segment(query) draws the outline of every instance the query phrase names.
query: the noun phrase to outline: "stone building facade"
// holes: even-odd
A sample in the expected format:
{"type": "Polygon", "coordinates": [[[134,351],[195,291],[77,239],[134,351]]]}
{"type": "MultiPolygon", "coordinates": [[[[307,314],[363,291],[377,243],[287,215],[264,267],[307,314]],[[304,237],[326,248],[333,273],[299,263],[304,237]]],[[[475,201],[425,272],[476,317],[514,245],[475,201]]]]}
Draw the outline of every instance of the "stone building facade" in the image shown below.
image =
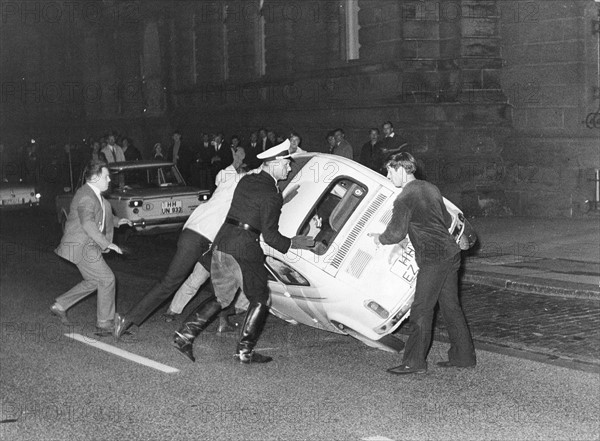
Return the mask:
{"type": "MultiPolygon", "coordinates": [[[[600,4],[591,0],[528,1],[524,0],[447,0],[425,1],[399,0],[228,0],[219,1],[136,2],[104,1],[94,21],[82,9],[72,23],[31,23],[26,27],[21,13],[3,8],[3,21],[19,34],[19,43],[9,45],[13,50],[36,49],[16,63],[2,44],[2,69],[16,86],[22,72],[42,86],[46,78],[57,83],[66,78],[80,86],[82,97],[58,104],[43,97],[32,104],[3,86],[2,124],[29,130],[77,137],[109,127],[131,135],[146,154],[156,140],[166,142],[169,131],[179,128],[190,146],[198,142],[202,132],[222,131],[246,138],[251,131],[266,125],[284,136],[292,130],[302,133],[305,150],[325,151],[325,133],[340,126],[356,150],[368,139],[368,130],[390,120],[425,164],[427,178],[440,186],[444,194],[472,215],[522,215],[576,216],[585,212],[585,200],[594,198],[593,170],[600,167],[599,90],[597,21],[600,4]],[[54,65],[50,76],[38,67],[54,65]]],[[[3,25],[3,41],[10,31],[3,25]]]]}

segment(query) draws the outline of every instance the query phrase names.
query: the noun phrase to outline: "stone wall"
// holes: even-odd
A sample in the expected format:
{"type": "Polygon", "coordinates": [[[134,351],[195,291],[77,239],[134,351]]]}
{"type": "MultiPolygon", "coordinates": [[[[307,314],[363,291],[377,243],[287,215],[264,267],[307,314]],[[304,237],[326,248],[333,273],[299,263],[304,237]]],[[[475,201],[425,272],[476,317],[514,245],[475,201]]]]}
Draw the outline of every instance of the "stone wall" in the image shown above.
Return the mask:
{"type": "MultiPolygon", "coordinates": [[[[200,132],[223,130],[228,134],[237,133],[246,138],[250,131],[266,125],[283,135],[294,129],[302,134],[304,149],[324,152],[326,132],[340,126],[356,150],[367,140],[369,127],[379,127],[388,119],[409,140],[415,153],[425,162],[427,178],[439,185],[445,194],[473,214],[481,213],[487,202],[481,202],[477,192],[483,187],[485,199],[497,193],[496,183],[503,139],[510,133],[510,116],[499,80],[501,66],[498,17],[494,14],[496,1],[474,1],[408,2],[359,0],[360,55],[358,60],[346,61],[341,50],[343,36],[339,9],[345,2],[317,1],[294,3],[294,10],[279,1],[265,1],[265,22],[266,75],[261,77],[249,73],[240,81],[231,71],[226,81],[214,74],[211,81],[201,81],[193,88],[174,86],[174,120],[179,121],[189,139],[199,138],[200,132]]],[[[224,23],[231,23],[220,18],[202,23],[212,33],[222,32],[224,23]]],[[[236,33],[242,33],[240,26],[255,30],[256,20],[245,16],[245,22],[236,24],[236,33]]]]}
{"type": "Polygon", "coordinates": [[[99,20],[81,19],[44,22],[43,10],[32,22],[31,13],[3,15],[1,58],[3,83],[1,121],[4,140],[16,133],[21,139],[41,135],[72,140],[115,129],[132,137],[145,154],[156,141],[168,142],[168,135],[175,127],[181,129],[189,146],[199,141],[201,133],[221,131],[247,139],[250,132],[265,125],[286,136],[292,129],[301,133],[306,150],[324,151],[326,131],[342,126],[356,151],[368,138],[368,129],[391,120],[426,166],[426,176],[470,215],[576,215],[584,211],[584,200],[593,198],[593,171],[600,166],[600,130],[586,127],[586,118],[598,110],[598,34],[593,33],[599,5],[592,0],[427,0],[358,0],[359,48],[357,59],[349,59],[345,35],[348,0],[310,0],[294,2],[279,0],[217,0],[213,1],[139,2],[105,1],[98,5],[99,20]],[[78,97],[61,101],[52,98],[52,84],[77,83],[78,97]]]}
{"type": "Polygon", "coordinates": [[[503,184],[511,209],[516,213],[532,215],[571,216],[581,215],[585,210],[585,200],[594,198],[594,170],[600,167],[600,129],[585,127],[586,115],[599,109],[598,92],[598,34],[592,32],[594,20],[598,20],[600,4],[584,0],[567,2],[560,1],[544,2],[518,1],[502,2],[500,10],[502,17],[501,22],[502,53],[505,63],[501,73],[501,85],[511,104],[514,132],[505,142],[503,154],[506,176],[503,184]]]}

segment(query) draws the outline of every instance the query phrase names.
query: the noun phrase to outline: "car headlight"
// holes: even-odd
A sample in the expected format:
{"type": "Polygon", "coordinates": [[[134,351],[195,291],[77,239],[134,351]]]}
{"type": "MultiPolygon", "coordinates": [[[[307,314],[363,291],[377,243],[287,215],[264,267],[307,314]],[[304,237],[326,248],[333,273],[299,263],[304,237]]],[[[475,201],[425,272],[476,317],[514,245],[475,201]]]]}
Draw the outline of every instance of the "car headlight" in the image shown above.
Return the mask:
{"type": "Polygon", "coordinates": [[[40,199],[41,198],[41,194],[40,193],[36,193],[35,195],[36,199],[40,199]]]}
{"type": "Polygon", "coordinates": [[[207,201],[209,199],[209,195],[207,194],[199,194],[198,196],[198,200],[201,201],[207,201]]]}
{"type": "Polygon", "coordinates": [[[129,207],[141,207],[143,203],[143,200],[131,200],[129,203],[129,207]]]}

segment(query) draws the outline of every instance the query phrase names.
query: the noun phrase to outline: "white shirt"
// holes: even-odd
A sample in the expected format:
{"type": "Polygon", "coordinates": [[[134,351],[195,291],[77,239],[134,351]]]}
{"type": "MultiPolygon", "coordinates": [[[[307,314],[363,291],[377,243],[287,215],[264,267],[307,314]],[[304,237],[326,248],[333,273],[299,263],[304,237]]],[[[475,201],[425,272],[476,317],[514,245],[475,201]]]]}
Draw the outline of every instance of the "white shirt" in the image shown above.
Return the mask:
{"type": "Polygon", "coordinates": [[[235,189],[240,180],[245,174],[243,173],[237,173],[232,164],[218,172],[215,182],[217,187],[211,198],[205,203],[198,206],[189,217],[183,228],[191,230],[205,237],[212,242],[223,223],[230,208],[235,189]]]}
{"type": "Polygon", "coordinates": [[[98,198],[100,202],[102,209],[102,220],[99,226],[100,233],[104,231],[105,219],[106,215],[105,210],[105,206],[100,190],[96,187],[88,182],[87,185],[91,188],[98,198]]]}

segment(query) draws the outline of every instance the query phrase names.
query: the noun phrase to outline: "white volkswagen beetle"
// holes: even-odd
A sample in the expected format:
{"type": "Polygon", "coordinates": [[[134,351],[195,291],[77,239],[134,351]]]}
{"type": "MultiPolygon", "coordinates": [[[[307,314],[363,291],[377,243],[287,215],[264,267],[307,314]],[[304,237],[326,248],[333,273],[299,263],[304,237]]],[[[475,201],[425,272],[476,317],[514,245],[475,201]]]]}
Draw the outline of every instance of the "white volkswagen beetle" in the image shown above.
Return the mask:
{"type": "MultiPolygon", "coordinates": [[[[382,233],[391,219],[394,200],[402,190],[396,187],[385,177],[351,160],[338,156],[314,153],[305,153],[294,157],[288,179],[279,183],[284,200],[280,222],[280,232],[289,237],[299,234],[315,235],[315,247],[311,250],[291,250],[284,255],[262,242],[270,275],[271,311],[274,315],[292,324],[302,324],[332,332],[350,335],[371,346],[390,351],[399,351],[403,346],[400,340],[391,335],[409,315],[414,293],[418,270],[412,246],[409,242],[404,250],[398,245],[376,247],[369,233],[382,233]]],[[[460,210],[446,199],[446,206],[453,219],[450,230],[457,238],[462,232],[465,222],[460,210]]]]}

